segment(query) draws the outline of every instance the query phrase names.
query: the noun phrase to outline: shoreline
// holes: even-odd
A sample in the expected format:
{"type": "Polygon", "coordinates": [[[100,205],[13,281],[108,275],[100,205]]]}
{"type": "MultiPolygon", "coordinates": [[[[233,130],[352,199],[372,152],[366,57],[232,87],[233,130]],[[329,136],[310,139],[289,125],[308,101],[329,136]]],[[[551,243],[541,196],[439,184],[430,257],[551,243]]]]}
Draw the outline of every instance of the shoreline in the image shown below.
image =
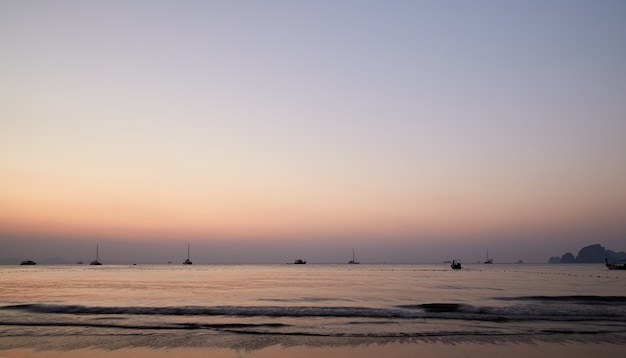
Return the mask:
{"type": "Polygon", "coordinates": [[[343,346],[324,347],[300,345],[292,346],[274,345],[256,350],[210,347],[185,347],[165,348],[133,347],[108,350],[101,348],[85,348],[65,350],[40,350],[33,348],[0,349],[0,358],[56,358],[60,357],[75,358],[83,357],[106,358],[112,357],[133,358],[153,357],[160,358],[176,356],[197,357],[235,358],[242,357],[252,358],[287,357],[318,357],[323,356],[329,358],[349,357],[360,358],[390,356],[402,358],[406,357],[425,356],[466,357],[499,357],[505,354],[508,358],[545,357],[566,356],[570,358],[597,356],[617,356],[623,353],[624,345],[616,343],[582,343],[574,342],[552,343],[543,342],[529,343],[482,343],[472,342],[450,343],[420,341],[416,342],[360,345],[347,347],[343,346]]]}
{"type": "Polygon", "coordinates": [[[112,357],[133,358],[152,357],[161,358],[174,356],[231,358],[240,357],[256,358],[283,357],[320,357],[332,358],[347,357],[362,358],[388,356],[404,358],[422,356],[469,357],[500,357],[504,354],[513,358],[566,356],[570,358],[597,356],[617,356],[622,354],[626,344],[626,334],[553,335],[528,337],[522,336],[427,337],[416,338],[346,337],[291,337],[267,335],[210,335],[186,341],[168,341],[166,334],[140,338],[100,335],[71,336],[62,334],[57,335],[30,337],[0,337],[0,358],[55,358],[59,357],[80,358],[85,356],[107,358],[112,357]]]}

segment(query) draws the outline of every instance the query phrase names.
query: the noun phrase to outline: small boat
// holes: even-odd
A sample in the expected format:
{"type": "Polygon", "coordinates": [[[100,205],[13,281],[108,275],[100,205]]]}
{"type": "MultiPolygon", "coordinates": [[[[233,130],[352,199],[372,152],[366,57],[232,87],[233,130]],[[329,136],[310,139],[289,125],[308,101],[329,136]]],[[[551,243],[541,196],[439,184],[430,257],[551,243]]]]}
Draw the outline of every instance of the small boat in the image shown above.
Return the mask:
{"type": "Polygon", "coordinates": [[[626,270],[626,260],[619,260],[618,263],[613,263],[611,264],[609,263],[607,258],[605,258],[605,264],[608,269],[613,270],[626,270]]]}
{"type": "Polygon", "coordinates": [[[484,264],[493,264],[493,259],[491,258],[489,258],[489,254],[487,249],[486,257],[486,261],[484,261],[484,264]]]}
{"type": "Polygon", "coordinates": [[[188,254],[187,259],[182,263],[185,265],[192,265],[192,262],[190,260],[190,246],[188,242],[188,254]]]}
{"type": "Polygon", "coordinates": [[[360,263],[356,260],[354,250],[353,248],[352,253],[352,260],[348,261],[348,264],[358,264],[360,263]]]}
{"type": "Polygon", "coordinates": [[[102,265],[102,264],[99,260],[99,248],[97,243],[96,252],[96,259],[91,262],[90,265],[102,265]]]}
{"type": "Polygon", "coordinates": [[[306,261],[301,259],[298,259],[294,261],[294,264],[306,264],[306,261]]]}
{"type": "Polygon", "coordinates": [[[83,261],[78,261],[77,264],[79,265],[83,265],[84,264],[83,261]]]}
{"type": "Polygon", "coordinates": [[[35,262],[31,260],[23,260],[25,261],[21,261],[21,265],[36,265],[36,262],[35,262]]]}
{"type": "Polygon", "coordinates": [[[450,265],[452,269],[457,270],[462,269],[462,266],[460,261],[456,260],[452,260],[451,265],[450,265]]]}

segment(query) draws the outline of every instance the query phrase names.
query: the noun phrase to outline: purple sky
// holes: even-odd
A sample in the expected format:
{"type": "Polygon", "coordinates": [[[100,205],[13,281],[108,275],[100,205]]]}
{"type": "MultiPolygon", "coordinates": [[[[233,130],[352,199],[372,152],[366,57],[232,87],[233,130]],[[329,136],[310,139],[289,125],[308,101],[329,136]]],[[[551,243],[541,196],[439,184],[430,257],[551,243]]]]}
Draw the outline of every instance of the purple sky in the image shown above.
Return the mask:
{"type": "Polygon", "coordinates": [[[181,261],[189,241],[198,260],[208,262],[280,262],[302,256],[318,262],[344,262],[354,247],[363,262],[438,262],[444,259],[480,260],[488,248],[497,261],[546,261],[548,257],[597,243],[618,251],[626,250],[626,3],[622,1],[122,1],[5,1],[0,6],[0,258],[42,258],[53,256],[89,260],[97,241],[101,246],[103,259],[145,262],[181,261]]]}

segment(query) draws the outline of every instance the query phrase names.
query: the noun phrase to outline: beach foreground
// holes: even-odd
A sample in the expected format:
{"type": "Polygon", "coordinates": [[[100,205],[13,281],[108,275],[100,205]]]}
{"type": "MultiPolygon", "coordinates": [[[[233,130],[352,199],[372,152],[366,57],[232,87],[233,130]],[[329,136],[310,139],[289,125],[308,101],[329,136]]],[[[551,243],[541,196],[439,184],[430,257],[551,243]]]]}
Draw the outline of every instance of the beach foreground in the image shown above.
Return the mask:
{"type": "Polygon", "coordinates": [[[19,348],[15,349],[0,349],[0,357],[14,358],[25,357],[47,358],[64,357],[68,358],[89,357],[131,357],[135,358],[148,357],[216,357],[220,358],[239,357],[259,358],[272,357],[413,357],[417,355],[428,357],[499,357],[505,354],[508,358],[545,357],[565,356],[570,358],[600,356],[617,356],[623,352],[624,345],[611,343],[607,344],[592,343],[586,344],[566,342],[562,343],[504,343],[500,344],[488,343],[469,343],[415,342],[417,343],[398,343],[361,345],[352,347],[332,347],[290,346],[276,345],[253,351],[223,348],[147,348],[143,347],[108,350],[97,348],[89,348],[69,350],[43,350],[19,348]]]}
{"type": "Polygon", "coordinates": [[[290,337],[266,335],[218,335],[198,337],[191,334],[186,342],[169,340],[166,332],[156,333],[149,338],[145,337],[140,339],[123,336],[116,337],[98,334],[79,336],[66,335],[61,332],[49,336],[29,337],[0,337],[0,358],[33,357],[37,358],[120,357],[136,358],[147,357],[215,357],[219,358],[242,357],[253,358],[280,357],[366,357],[474,357],[500,357],[505,355],[509,358],[544,357],[565,357],[572,358],[583,357],[620,356],[626,346],[626,334],[600,335],[596,334],[554,335],[529,337],[519,336],[504,336],[428,338],[393,338],[325,337],[290,337]]]}

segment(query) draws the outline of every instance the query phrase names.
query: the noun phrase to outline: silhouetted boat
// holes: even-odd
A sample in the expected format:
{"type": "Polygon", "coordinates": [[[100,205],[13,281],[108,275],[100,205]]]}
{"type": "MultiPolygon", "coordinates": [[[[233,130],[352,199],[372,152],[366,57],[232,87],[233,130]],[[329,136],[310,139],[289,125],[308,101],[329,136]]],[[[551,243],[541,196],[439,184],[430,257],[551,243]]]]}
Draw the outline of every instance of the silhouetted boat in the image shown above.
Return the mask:
{"type": "Polygon", "coordinates": [[[294,261],[294,264],[306,264],[306,261],[301,259],[298,259],[294,261]]]}
{"type": "Polygon", "coordinates": [[[452,269],[459,270],[457,269],[462,269],[462,266],[460,261],[456,260],[452,260],[451,265],[450,265],[452,269]]]}
{"type": "Polygon", "coordinates": [[[81,261],[78,261],[77,264],[80,265],[85,264],[81,261]]]}
{"type": "Polygon", "coordinates": [[[99,248],[97,243],[96,254],[96,259],[91,262],[90,265],[102,265],[102,264],[99,260],[99,248]]]}
{"type": "Polygon", "coordinates": [[[489,254],[487,249],[486,258],[486,262],[485,260],[484,264],[493,264],[493,259],[491,258],[489,258],[489,254]]]}
{"type": "Polygon", "coordinates": [[[36,262],[35,262],[31,260],[23,260],[25,261],[21,261],[21,265],[36,265],[36,262]]]}
{"type": "Polygon", "coordinates": [[[190,265],[193,263],[190,260],[190,246],[188,242],[188,254],[187,259],[182,263],[185,265],[190,265]]]}
{"type": "Polygon", "coordinates": [[[605,264],[608,269],[613,270],[626,270],[626,260],[621,260],[617,262],[619,263],[613,263],[611,264],[609,263],[607,258],[605,258],[605,264]]]}
{"type": "Polygon", "coordinates": [[[352,249],[352,260],[348,261],[348,264],[360,264],[358,263],[360,262],[356,261],[354,249],[352,249]]]}

